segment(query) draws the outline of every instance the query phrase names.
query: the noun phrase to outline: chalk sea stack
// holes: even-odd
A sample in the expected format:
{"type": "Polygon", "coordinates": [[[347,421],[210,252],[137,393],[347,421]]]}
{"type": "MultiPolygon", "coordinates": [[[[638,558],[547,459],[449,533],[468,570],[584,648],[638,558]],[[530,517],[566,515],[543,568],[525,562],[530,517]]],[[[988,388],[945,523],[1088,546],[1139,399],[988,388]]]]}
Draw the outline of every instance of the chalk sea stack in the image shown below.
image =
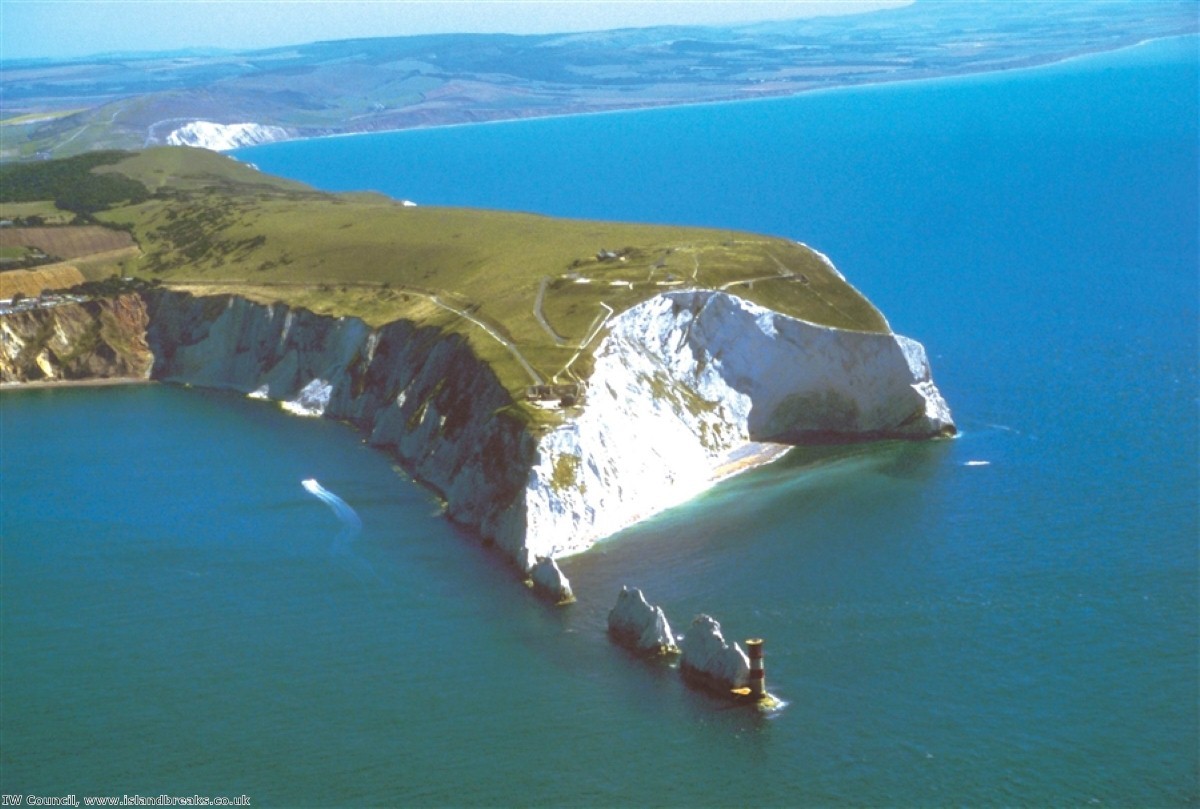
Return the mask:
{"type": "Polygon", "coordinates": [[[719,693],[727,693],[733,689],[747,687],[749,682],[750,662],[745,652],[737,643],[729,644],[724,640],[719,622],[705,614],[699,614],[685,633],[681,646],[680,669],[686,680],[705,689],[719,693]]]}
{"type": "Polygon", "coordinates": [[[554,559],[542,557],[537,559],[530,573],[530,579],[535,590],[543,594],[558,604],[566,604],[574,601],[575,597],[568,579],[563,573],[554,559]]]}
{"type": "Polygon", "coordinates": [[[661,607],[649,604],[640,588],[623,586],[616,604],[608,616],[608,632],[617,643],[640,654],[651,655],[677,654],[679,650],[667,619],[661,607]]]}

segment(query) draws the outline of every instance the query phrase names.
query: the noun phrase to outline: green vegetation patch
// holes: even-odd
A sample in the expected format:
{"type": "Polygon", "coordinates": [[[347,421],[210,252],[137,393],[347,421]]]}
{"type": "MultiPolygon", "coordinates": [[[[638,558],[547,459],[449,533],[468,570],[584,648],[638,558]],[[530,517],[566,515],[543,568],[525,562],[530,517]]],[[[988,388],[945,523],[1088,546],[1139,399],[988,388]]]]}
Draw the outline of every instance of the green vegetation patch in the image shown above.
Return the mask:
{"type": "Polygon", "coordinates": [[[578,485],[578,473],[581,460],[577,455],[569,454],[564,454],[556,457],[551,483],[554,490],[559,491],[574,488],[578,485]]]}
{"type": "Polygon", "coordinates": [[[0,263],[13,262],[18,262],[26,259],[36,254],[42,254],[37,249],[24,246],[10,246],[0,245],[0,263]]]}
{"type": "Polygon", "coordinates": [[[11,222],[18,225],[35,226],[50,225],[64,225],[70,223],[75,215],[57,208],[51,200],[25,202],[0,202],[0,220],[11,222]]]}

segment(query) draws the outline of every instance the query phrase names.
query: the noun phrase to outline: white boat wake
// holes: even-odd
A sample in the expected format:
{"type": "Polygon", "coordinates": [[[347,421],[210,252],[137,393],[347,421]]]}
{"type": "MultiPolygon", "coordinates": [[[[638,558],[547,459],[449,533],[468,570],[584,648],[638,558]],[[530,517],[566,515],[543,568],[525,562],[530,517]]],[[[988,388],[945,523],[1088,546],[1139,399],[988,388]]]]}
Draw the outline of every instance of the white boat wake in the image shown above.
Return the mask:
{"type": "Polygon", "coordinates": [[[352,529],[354,534],[360,532],[363,524],[356,512],[343,500],[335,494],[325,489],[316,479],[307,479],[302,481],[302,486],[309,492],[327,504],[333,511],[335,515],[348,529],[352,529]]]}
{"type": "Polygon", "coordinates": [[[343,562],[351,574],[363,581],[370,579],[378,581],[378,577],[369,563],[351,549],[351,541],[362,531],[362,521],[353,508],[337,495],[327,490],[316,479],[304,479],[301,484],[307,491],[328,505],[343,526],[335,537],[330,552],[332,556],[337,557],[343,562]]]}

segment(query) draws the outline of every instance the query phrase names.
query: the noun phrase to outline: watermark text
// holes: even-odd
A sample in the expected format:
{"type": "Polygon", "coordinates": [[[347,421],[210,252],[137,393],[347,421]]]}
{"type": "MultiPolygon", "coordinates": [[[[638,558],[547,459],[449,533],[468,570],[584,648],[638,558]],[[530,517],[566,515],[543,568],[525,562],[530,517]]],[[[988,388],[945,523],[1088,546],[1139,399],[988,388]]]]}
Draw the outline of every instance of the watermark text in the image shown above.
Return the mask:
{"type": "Polygon", "coordinates": [[[8,807],[29,806],[44,807],[49,806],[82,807],[103,807],[107,806],[130,807],[194,806],[203,807],[251,807],[251,799],[245,795],[232,797],[222,796],[203,796],[199,795],[181,796],[163,794],[155,796],[132,795],[110,796],[43,795],[29,794],[0,794],[0,806],[8,807]]]}

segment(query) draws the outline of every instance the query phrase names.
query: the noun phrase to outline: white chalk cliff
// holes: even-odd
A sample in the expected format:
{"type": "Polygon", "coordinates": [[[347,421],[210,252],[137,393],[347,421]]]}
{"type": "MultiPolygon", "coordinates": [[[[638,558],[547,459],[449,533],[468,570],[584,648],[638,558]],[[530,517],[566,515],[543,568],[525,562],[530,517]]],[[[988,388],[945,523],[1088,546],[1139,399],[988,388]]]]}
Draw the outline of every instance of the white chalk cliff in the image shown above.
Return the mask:
{"type": "Polygon", "coordinates": [[[195,147],[218,151],[225,151],[287,139],[289,135],[288,131],[282,127],[249,123],[222,124],[206,121],[193,121],[167,134],[166,145],[195,147]]]}
{"type": "Polygon", "coordinates": [[[596,352],[594,371],[587,382],[583,411],[538,441],[538,455],[525,494],[525,531],[518,541],[538,556],[559,556],[582,551],[601,538],[692,497],[712,485],[738,454],[754,450],[752,442],[798,443],[810,439],[858,439],[878,437],[925,437],[954,433],[949,409],[933,383],[922,345],[896,334],[849,331],[810,324],[718,291],[684,291],[661,294],[610,320],[607,336],[596,352]],[[561,469],[574,470],[565,486],[561,469]]]}

